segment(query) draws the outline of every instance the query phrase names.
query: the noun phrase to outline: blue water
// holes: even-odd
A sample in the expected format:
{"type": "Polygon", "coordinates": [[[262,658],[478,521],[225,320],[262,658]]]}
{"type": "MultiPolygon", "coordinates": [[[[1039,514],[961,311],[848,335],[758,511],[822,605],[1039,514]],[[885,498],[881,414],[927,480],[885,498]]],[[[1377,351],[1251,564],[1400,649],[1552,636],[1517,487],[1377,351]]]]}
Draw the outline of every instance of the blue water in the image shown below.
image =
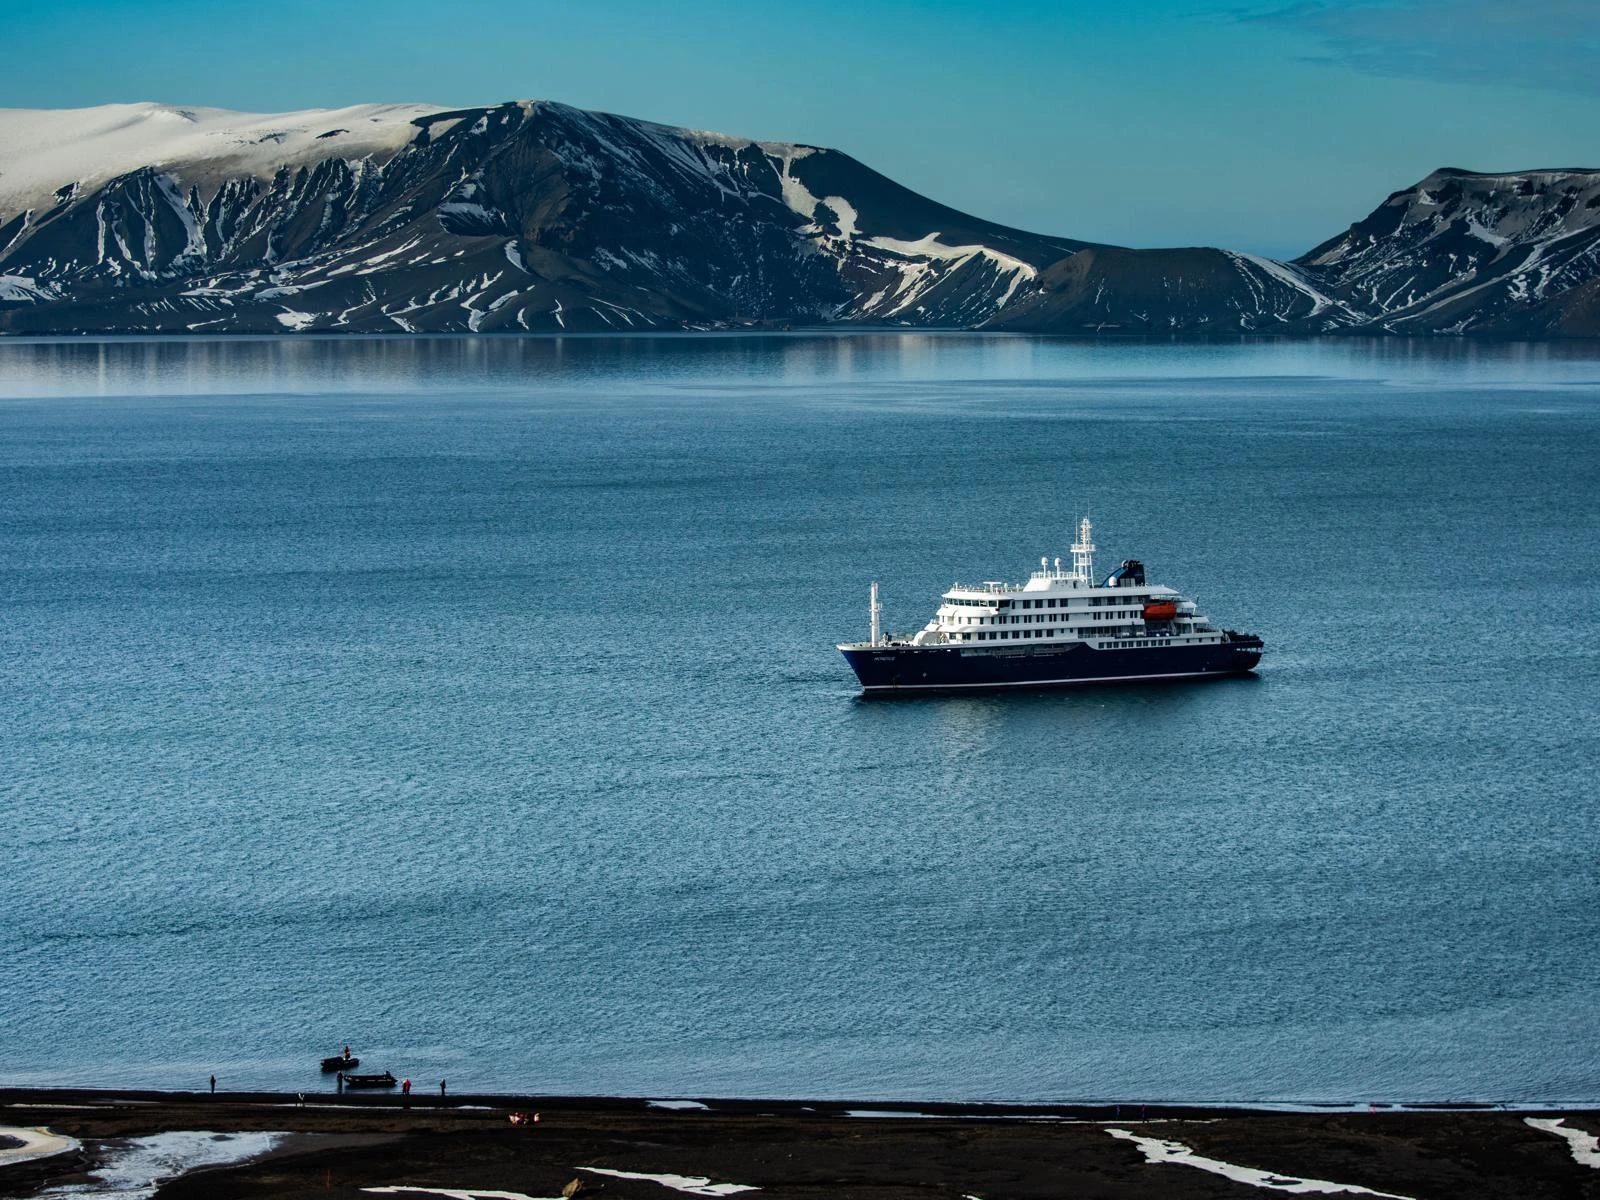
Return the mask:
{"type": "Polygon", "coordinates": [[[1017,338],[796,336],[784,338],[0,343],[0,1082],[319,1087],[314,1060],[350,1041],[369,1065],[467,1090],[1048,1100],[1600,1100],[1600,652],[1600,349],[1381,342],[1100,345],[1017,338]],[[953,579],[1016,578],[1065,548],[1082,511],[1095,517],[1102,569],[1133,555],[1225,626],[1261,633],[1270,649],[1258,677],[1205,685],[865,703],[832,644],[865,634],[867,581],[881,581],[892,628],[916,628],[953,579]]]}

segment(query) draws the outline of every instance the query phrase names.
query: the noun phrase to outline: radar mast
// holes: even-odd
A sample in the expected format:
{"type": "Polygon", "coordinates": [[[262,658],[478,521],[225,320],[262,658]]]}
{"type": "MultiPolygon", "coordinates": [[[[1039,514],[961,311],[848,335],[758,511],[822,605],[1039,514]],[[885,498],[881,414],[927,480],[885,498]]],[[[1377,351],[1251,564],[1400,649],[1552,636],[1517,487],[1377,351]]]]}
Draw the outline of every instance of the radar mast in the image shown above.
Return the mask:
{"type": "Polygon", "coordinates": [[[1089,518],[1085,517],[1080,520],[1078,541],[1071,546],[1073,557],[1074,577],[1085,586],[1093,586],[1093,555],[1096,549],[1091,537],[1091,523],[1089,518]]]}

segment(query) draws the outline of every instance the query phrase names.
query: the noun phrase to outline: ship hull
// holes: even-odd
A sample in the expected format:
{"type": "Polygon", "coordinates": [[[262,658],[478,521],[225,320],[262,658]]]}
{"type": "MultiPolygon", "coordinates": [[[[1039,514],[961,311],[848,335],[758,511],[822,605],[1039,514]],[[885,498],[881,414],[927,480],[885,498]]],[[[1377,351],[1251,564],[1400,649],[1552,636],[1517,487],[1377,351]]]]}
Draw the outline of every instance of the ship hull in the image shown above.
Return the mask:
{"type": "Polygon", "coordinates": [[[1215,644],[1096,649],[1082,642],[1057,646],[984,648],[980,647],[840,646],[867,695],[906,694],[1057,687],[1185,679],[1248,674],[1261,660],[1261,642],[1253,637],[1215,644]]]}

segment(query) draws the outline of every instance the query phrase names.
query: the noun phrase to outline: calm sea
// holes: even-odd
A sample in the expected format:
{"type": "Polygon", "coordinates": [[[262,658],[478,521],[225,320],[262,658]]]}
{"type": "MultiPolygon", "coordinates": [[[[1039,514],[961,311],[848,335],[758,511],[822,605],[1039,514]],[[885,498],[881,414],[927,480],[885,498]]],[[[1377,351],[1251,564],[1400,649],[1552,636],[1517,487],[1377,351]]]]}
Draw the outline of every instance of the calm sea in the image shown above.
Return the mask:
{"type": "Polygon", "coordinates": [[[0,343],[0,1082],[322,1087],[315,1060],[349,1041],[369,1066],[458,1090],[967,1099],[1600,1101],[1600,349],[1415,343],[1095,344],[962,336],[0,343]],[[863,702],[833,643],[865,635],[868,581],[881,581],[891,628],[919,627],[952,580],[1015,578],[1066,549],[1083,512],[1095,518],[1101,570],[1128,556],[1270,648],[1258,677],[1208,684],[890,702],[863,702]]]}

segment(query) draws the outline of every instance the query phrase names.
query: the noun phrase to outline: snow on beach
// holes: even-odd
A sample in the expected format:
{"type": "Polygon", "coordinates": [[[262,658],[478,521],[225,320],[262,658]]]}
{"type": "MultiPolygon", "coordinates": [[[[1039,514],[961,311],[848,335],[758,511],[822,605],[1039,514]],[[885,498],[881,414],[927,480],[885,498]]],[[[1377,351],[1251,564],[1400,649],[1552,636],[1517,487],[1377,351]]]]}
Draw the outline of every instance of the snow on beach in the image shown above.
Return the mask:
{"type": "Polygon", "coordinates": [[[365,1187],[362,1192],[381,1195],[422,1195],[442,1197],[446,1200],[563,1200],[563,1197],[535,1197],[526,1193],[506,1190],[473,1188],[459,1189],[445,1187],[397,1185],[398,1186],[365,1187]]]}
{"type": "Polygon", "coordinates": [[[1383,1192],[1356,1185],[1281,1175],[1276,1173],[1237,1165],[1201,1156],[1181,1143],[1137,1135],[1119,1128],[1106,1128],[1111,1136],[1135,1143],[1144,1154],[1146,1162],[1154,1164],[1166,1163],[1189,1166],[1259,1188],[1293,1194],[1348,1194],[1378,1197],[1388,1200],[1415,1200],[1395,1193],[1383,1192]]]}
{"type": "Polygon", "coordinates": [[[1525,1123],[1531,1127],[1561,1137],[1568,1141],[1573,1159],[1581,1165],[1600,1169],[1600,1137],[1564,1125],[1565,1118],[1531,1118],[1525,1118],[1525,1123]]]}
{"type": "Polygon", "coordinates": [[[730,1183],[713,1184],[708,1177],[685,1176],[674,1174],[654,1174],[593,1167],[578,1167],[579,1171],[622,1179],[655,1182],[671,1189],[695,1195],[711,1197],[722,1197],[760,1189],[755,1186],[730,1183]]]}
{"type": "Polygon", "coordinates": [[[52,1156],[79,1148],[79,1143],[71,1137],[54,1133],[43,1127],[17,1127],[0,1125],[0,1138],[21,1143],[15,1146],[0,1145],[0,1168],[52,1156]]]}
{"type": "Polygon", "coordinates": [[[196,1168],[237,1164],[269,1152],[285,1135],[278,1133],[218,1133],[202,1131],[172,1131],[116,1142],[108,1160],[91,1172],[92,1182],[51,1188],[39,1194],[45,1197],[85,1197],[94,1200],[149,1200],[163,1183],[196,1168]]]}
{"type": "MultiPolygon", "coordinates": [[[[644,1173],[591,1167],[578,1167],[579,1171],[621,1179],[654,1182],[671,1189],[699,1196],[726,1197],[742,1192],[761,1190],[749,1185],[727,1184],[712,1184],[707,1177],[644,1173]]],[[[561,1197],[535,1197],[523,1192],[478,1188],[454,1188],[438,1186],[394,1185],[362,1188],[365,1193],[383,1195],[426,1195],[442,1197],[446,1200],[561,1200],[561,1197]]]]}

